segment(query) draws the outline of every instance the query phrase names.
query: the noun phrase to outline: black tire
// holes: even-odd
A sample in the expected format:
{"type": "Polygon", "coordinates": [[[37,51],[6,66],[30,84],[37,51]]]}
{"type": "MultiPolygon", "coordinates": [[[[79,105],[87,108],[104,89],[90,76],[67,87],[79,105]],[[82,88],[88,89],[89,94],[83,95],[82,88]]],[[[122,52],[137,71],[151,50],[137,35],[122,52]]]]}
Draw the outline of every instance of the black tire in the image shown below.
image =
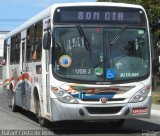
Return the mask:
{"type": "Polygon", "coordinates": [[[16,96],[13,92],[12,94],[11,101],[11,109],[13,112],[17,112],[18,110],[18,108],[16,104],[16,96]]]}
{"type": "Polygon", "coordinates": [[[43,116],[42,118],[41,112],[41,108],[39,100],[37,103],[38,108],[37,106],[38,113],[37,118],[38,116],[38,121],[41,127],[46,127],[48,123],[47,118],[46,120],[43,116]]]}
{"type": "Polygon", "coordinates": [[[41,127],[47,127],[47,123],[48,125],[47,121],[48,122],[46,119],[41,116],[39,116],[39,123],[41,127]]]}
{"type": "Polygon", "coordinates": [[[125,122],[125,119],[121,119],[119,120],[115,120],[109,121],[109,125],[111,125],[113,127],[122,127],[125,122]]]}

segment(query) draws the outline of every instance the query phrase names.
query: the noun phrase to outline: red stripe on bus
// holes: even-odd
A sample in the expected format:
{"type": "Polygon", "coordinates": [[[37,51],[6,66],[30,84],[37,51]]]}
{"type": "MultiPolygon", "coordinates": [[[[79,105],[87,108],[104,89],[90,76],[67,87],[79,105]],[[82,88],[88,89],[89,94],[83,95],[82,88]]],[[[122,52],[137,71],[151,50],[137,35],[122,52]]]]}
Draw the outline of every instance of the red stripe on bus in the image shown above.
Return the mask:
{"type": "MultiPolygon", "coordinates": [[[[19,78],[15,81],[13,89],[14,88],[15,88],[18,82],[22,80],[27,80],[31,82],[32,82],[32,78],[30,77],[28,73],[26,73],[22,74],[22,75],[18,77],[19,78]]],[[[8,82],[9,83],[14,80],[14,76],[12,76],[11,79],[6,79],[3,83],[3,85],[8,82]]]]}
{"type": "Polygon", "coordinates": [[[14,85],[14,89],[15,88],[18,82],[22,80],[27,80],[31,82],[32,82],[32,80],[28,73],[25,73],[20,76],[18,78],[14,85]]]}
{"type": "Polygon", "coordinates": [[[23,80],[27,79],[28,81],[32,82],[32,80],[28,73],[26,73],[22,74],[22,75],[18,77],[17,82],[23,80]]]}
{"type": "Polygon", "coordinates": [[[9,81],[10,82],[14,80],[14,79],[13,75],[9,81]]]}
{"type": "Polygon", "coordinates": [[[3,83],[2,85],[3,85],[8,82],[10,81],[10,79],[6,79],[3,83]]]}

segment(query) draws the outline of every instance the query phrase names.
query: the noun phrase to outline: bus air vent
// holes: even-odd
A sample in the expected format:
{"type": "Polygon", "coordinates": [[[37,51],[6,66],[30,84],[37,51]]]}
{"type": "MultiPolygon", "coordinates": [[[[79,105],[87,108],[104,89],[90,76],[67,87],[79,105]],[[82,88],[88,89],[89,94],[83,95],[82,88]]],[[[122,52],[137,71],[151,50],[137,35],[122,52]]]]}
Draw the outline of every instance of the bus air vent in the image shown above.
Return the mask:
{"type": "Polygon", "coordinates": [[[123,107],[122,106],[119,106],[115,107],[86,107],[87,111],[91,114],[115,114],[119,112],[123,107]]]}

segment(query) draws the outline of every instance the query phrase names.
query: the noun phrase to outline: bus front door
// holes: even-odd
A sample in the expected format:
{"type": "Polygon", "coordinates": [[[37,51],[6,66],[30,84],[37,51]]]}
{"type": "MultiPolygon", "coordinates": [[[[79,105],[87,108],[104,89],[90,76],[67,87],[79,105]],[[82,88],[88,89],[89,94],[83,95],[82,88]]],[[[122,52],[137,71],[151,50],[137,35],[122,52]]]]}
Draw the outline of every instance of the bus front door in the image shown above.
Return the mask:
{"type": "Polygon", "coordinates": [[[22,44],[22,69],[21,74],[22,78],[21,91],[21,92],[22,106],[25,107],[26,107],[26,92],[25,85],[26,87],[25,83],[25,79],[24,75],[25,71],[25,41],[23,41],[22,44]]]}
{"type": "Polygon", "coordinates": [[[20,66],[21,76],[21,99],[20,97],[21,101],[21,104],[20,105],[24,108],[26,108],[27,104],[26,106],[26,88],[25,77],[26,67],[25,69],[26,65],[25,67],[26,58],[25,60],[26,56],[25,58],[26,54],[26,31],[23,31],[21,34],[21,61],[19,62],[21,62],[20,66]]]}

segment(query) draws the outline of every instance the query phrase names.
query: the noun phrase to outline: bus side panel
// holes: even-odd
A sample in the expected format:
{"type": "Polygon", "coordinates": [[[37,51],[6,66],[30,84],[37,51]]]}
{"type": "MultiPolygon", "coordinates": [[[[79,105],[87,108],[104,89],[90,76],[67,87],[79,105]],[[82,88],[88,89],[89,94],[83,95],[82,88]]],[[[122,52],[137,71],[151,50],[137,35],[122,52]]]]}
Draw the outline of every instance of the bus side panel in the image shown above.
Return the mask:
{"type": "Polygon", "coordinates": [[[19,65],[20,64],[12,64],[14,65],[9,65],[9,71],[10,85],[9,84],[10,91],[13,91],[16,95],[16,105],[23,107],[22,96],[22,92],[19,86],[20,86],[20,84],[18,80],[19,76],[20,76],[19,65]]]}
{"type": "Polygon", "coordinates": [[[3,61],[4,61],[3,68],[2,66],[3,72],[3,84],[2,82],[3,87],[3,91],[5,95],[6,95],[8,99],[11,99],[11,94],[9,92],[9,55],[10,57],[9,50],[10,52],[9,43],[8,44],[9,40],[10,39],[6,40],[6,42],[4,46],[8,46],[6,47],[4,47],[4,51],[6,54],[6,56],[3,61]]]}
{"type": "Polygon", "coordinates": [[[9,77],[7,76],[8,74],[7,75],[8,71],[7,73],[8,66],[7,65],[3,65],[2,69],[3,73],[3,82],[2,83],[3,87],[3,91],[4,95],[8,98],[6,99],[11,99],[11,94],[9,90],[9,77]]]}
{"type": "Polygon", "coordinates": [[[40,98],[39,98],[41,102],[41,96],[43,96],[41,90],[42,92],[42,81],[41,72],[40,74],[38,70],[41,69],[41,62],[31,62],[33,63],[28,63],[27,66],[28,72],[27,72],[29,76],[29,80],[26,83],[25,89],[26,91],[26,105],[27,109],[33,112],[35,112],[35,102],[34,95],[33,95],[35,90],[36,88],[39,94],[40,98]]]}

